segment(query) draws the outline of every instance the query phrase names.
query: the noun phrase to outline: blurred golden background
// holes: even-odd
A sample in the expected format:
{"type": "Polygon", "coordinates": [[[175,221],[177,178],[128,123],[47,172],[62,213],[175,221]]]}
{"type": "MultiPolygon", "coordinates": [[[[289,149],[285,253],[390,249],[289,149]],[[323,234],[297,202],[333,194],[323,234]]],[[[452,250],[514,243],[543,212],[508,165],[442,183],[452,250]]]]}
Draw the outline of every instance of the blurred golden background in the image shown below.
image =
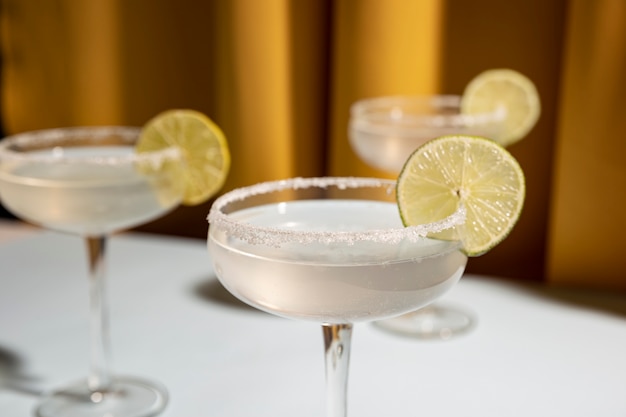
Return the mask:
{"type": "MultiPolygon", "coordinates": [[[[469,261],[468,272],[570,285],[626,290],[626,261],[619,248],[626,231],[626,166],[623,160],[626,153],[626,2],[622,0],[269,0],[89,0],[49,0],[42,2],[2,0],[1,20],[2,72],[2,128],[5,134],[50,127],[108,124],[141,125],[165,108],[192,108],[204,112],[222,127],[229,140],[232,156],[232,169],[224,191],[261,181],[297,176],[344,175],[390,176],[367,167],[352,152],[346,139],[349,105],[361,98],[394,94],[461,93],[469,80],[489,68],[512,68],[527,75],[537,85],[542,101],[542,118],[527,138],[509,148],[520,162],[527,176],[527,199],[523,215],[510,237],[490,253],[469,261]]],[[[206,238],[208,203],[195,207],[182,207],[162,219],[138,229],[143,231],[206,238]]]]}

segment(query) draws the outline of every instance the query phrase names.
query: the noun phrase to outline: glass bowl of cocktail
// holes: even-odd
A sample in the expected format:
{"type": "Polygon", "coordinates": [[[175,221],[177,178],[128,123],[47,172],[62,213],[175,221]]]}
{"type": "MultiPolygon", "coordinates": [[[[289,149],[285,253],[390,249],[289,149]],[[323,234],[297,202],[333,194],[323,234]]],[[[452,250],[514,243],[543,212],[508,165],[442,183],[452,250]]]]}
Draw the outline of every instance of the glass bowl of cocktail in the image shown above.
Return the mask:
{"type": "MultiPolygon", "coordinates": [[[[489,138],[504,146],[510,145],[523,138],[535,124],[540,111],[538,97],[533,85],[527,78],[512,70],[490,70],[480,74],[469,83],[463,95],[385,96],[359,100],[351,106],[348,134],[350,145],[360,159],[372,167],[396,175],[400,172],[408,156],[417,148],[431,139],[446,135],[471,135],[489,138]]],[[[474,317],[466,309],[446,303],[437,302],[413,313],[376,323],[378,327],[395,333],[421,338],[448,338],[466,331],[474,325],[474,317]]]]}
{"type": "Polygon", "coordinates": [[[80,416],[150,416],[158,414],[167,404],[167,390],[159,383],[140,378],[116,376],[109,367],[108,319],[105,296],[105,259],[107,238],[112,233],[148,222],[162,216],[181,204],[196,204],[220,188],[229,166],[228,149],[220,131],[199,113],[183,111],[162,114],[149,122],[144,129],[116,126],[73,127],[26,132],[5,138],[0,143],[0,197],[6,208],[22,219],[52,230],[80,236],[86,241],[88,257],[91,337],[90,368],[87,378],[47,393],[40,400],[36,413],[41,417],[80,416]],[[190,142],[205,148],[220,148],[220,161],[190,161],[186,155],[190,142]],[[211,178],[209,187],[190,180],[190,172],[204,172],[207,165],[219,165],[219,176],[211,178]],[[174,127],[162,125],[172,125],[172,118],[178,121],[174,127]],[[163,141],[163,132],[169,138],[163,141]]]}
{"type": "MultiPolygon", "coordinates": [[[[518,215],[523,199],[523,175],[515,160],[497,144],[481,138],[446,138],[413,155],[407,163],[417,165],[395,180],[341,177],[297,178],[263,183],[231,191],[215,200],[208,217],[209,224],[208,249],[217,277],[227,290],[243,301],[261,310],[290,319],[316,322],[322,325],[324,339],[327,387],[327,417],[345,417],[348,369],[353,324],[398,316],[429,304],[451,289],[463,273],[469,253],[478,248],[472,234],[463,226],[468,219],[477,220],[471,211],[478,198],[468,175],[448,178],[441,171],[459,163],[471,171],[466,161],[452,160],[444,166],[423,162],[424,157],[455,147],[467,147],[466,156],[491,153],[490,162],[501,162],[501,171],[519,190],[507,204],[517,201],[511,211],[518,215]],[[439,197],[438,210],[434,212],[423,189],[429,178],[447,191],[445,197],[439,197]]],[[[497,179],[488,178],[492,190],[501,186],[497,179]]],[[[501,220],[501,226],[511,227],[516,219],[501,220]]],[[[433,198],[442,191],[431,187],[433,198]]]]}
{"type": "Polygon", "coordinates": [[[460,250],[460,242],[429,239],[423,237],[429,230],[440,230],[462,221],[460,213],[436,224],[404,229],[398,213],[395,197],[395,181],[354,178],[324,178],[296,179],[266,183],[229,192],[216,200],[209,215],[210,229],[208,243],[211,259],[218,278],[226,289],[245,302],[259,309],[287,318],[319,322],[323,325],[328,385],[328,416],[345,416],[345,387],[349,358],[352,323],[385,318],[413,310],[430,302],[452,287],[464,270],[467,258],[460,250]]]}
{"type": "Polygon", "coordinates": [[[497,137],[502,130],[506,114],[504,108],[497,108],[477,114],[462,114],[461,109],[461,95],[425,95],[423,96],[389,96],[369,98],[357,101],[351,106],[348,138],[352,148],[360,159],[370,166],[382,171],[397,175],[410,154],[417,148],[428,140],[445,135],[460,134],[488,137],[497,137]]]}

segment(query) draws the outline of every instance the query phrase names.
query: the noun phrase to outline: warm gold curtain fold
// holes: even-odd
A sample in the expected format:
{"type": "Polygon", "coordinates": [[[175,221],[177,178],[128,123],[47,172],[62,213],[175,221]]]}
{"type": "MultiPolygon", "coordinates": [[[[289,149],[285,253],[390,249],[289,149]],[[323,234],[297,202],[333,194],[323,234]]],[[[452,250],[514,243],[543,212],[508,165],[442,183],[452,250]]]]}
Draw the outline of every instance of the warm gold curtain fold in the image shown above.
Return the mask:
{"type": "Polygon", "coordinates": [[[557,145],[554,161],[554,187],[549,227],[548,280],[557,284],[626,289],[626,258],[621,247],[626,231],[626,165],[624,161],[626,150],[626,2],[619,0],[606,0],[590,1],[578,0],[572,2],[564,58],[558,125],[557,145]]]}
{"type": "Polygon", "coordinates": [[[118,13],[113,2],[29,2],[3,1],[2,6],[2,101],[3,113],[2,122],[5,130],[11,132],[50,126],[68,125],[77,122],[87,124],[104,120],[114,120],[120,117],[121,95],[119,65],[118,13]]]}
{"type": "MultiPolygon", "coordinates": [[[[615,249],[626,228],[621,211],[625,201],[626,170],[619,158],[624,152],[624,86],[626,23],[623,0],[512,0],[474,0],[470,2],[447,0],[216,0],[201,2],[190,0],[49,0],[42,2],[2,0],[2,127],[6,133],[49,127],[86,124],[142,124],[158,112],[170,108],[194,108],[204,112],[222,126],[230,141],[233,163],[226,189],[258,182],[298,175],[383,175],[358,160],[349,148],[346,131],[351,103],[360,98],[391,94],[461,93],[469,79],[484,69],[509,66],[529,75],[540,89],[543,109],[541,121],[526,139],[510,148],[527,173],[528,197],[521,221],[510,237],[492,253],[471,260],[469,271],[554,282],[626,288],[625,265],[615,249]]],[[[142,229],[205,238],[208,204],[180,210],[142,229]]]]}

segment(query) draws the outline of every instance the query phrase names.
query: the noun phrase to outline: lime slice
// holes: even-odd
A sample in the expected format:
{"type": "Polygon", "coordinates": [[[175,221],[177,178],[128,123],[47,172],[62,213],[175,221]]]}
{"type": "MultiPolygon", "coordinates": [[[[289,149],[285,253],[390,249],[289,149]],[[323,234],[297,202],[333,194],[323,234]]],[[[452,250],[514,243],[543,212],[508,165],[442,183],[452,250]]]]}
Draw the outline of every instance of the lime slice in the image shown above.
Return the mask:
{"type": "Polygon", "coordinates": [[[520,140],[527,135],[537,122],[541,111],[539,96],[535,86],[530,79],[518,72],[508,69],[492,69],[481,73],[472,80],[466,87],[462,97],[461,106],[462,113],[469,114],[481,113],[494,111],[500,106],[506,113],[504,124],[501,134],[497,137],[491,138],[504,146],[508,146],[520,140]]]}
{"type": "Polygon", "coordinates": [[[505,149],[494,141],[482,137],[464,136],[444,136],[429,141],[414,151],[405,163],[397,181],[397,198],[400,214],[405,226],[414,226],[440,220],[455,212],[461,204],[466,208],[466,221],[461,225],[432,236],[443,239],[458,239],[462,241],[464,252],[469,256],[478,256],[490,250],[504,239],[512,229],[520,216],[525,196],[525,181],[523,171],[513,156],[505,149]]]}
{"type": "Polygon", "coordinates": [[[215,123],[202,113],[192,110],[169,110],[159,114],[149,121],[144,127],[136,147],[137,152],[152,151],[172,146],[178,147],[181,151],[185,162],[184,169],[177,171],[182,177],[185,188],[182,204],[187,205],[196,205],[206,201],[220,190],[226,179],[230,166],[230,155],[226,139],[222,131],[215,123]]]}

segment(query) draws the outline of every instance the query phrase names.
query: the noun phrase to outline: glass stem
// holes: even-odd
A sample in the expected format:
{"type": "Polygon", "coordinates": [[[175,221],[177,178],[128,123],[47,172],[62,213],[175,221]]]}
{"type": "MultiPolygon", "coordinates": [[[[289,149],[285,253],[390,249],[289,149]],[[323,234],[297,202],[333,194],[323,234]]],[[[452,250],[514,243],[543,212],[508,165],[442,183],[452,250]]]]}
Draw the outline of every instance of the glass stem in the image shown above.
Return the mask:
{"type": "Polygon", "coordinates": [[[89,269],[90,315],[91,368],[88,378],[88,385],[91,392],[96,393],[103,393],[109,389],[111,382],[111,377],[109,367],[109,337],[108,314],[105,293],[105,265],[106,237],[88,237],[86,240],[88,253],[89,269]]]}
{"type": "Polygon", "coordinates": [[[351,346],[352,324],[324,324],[322,327],[323,331],[325,352],[326,384],[326,399],[327,417],[347,417],[347,388],[349,365],[351,346]]]}

